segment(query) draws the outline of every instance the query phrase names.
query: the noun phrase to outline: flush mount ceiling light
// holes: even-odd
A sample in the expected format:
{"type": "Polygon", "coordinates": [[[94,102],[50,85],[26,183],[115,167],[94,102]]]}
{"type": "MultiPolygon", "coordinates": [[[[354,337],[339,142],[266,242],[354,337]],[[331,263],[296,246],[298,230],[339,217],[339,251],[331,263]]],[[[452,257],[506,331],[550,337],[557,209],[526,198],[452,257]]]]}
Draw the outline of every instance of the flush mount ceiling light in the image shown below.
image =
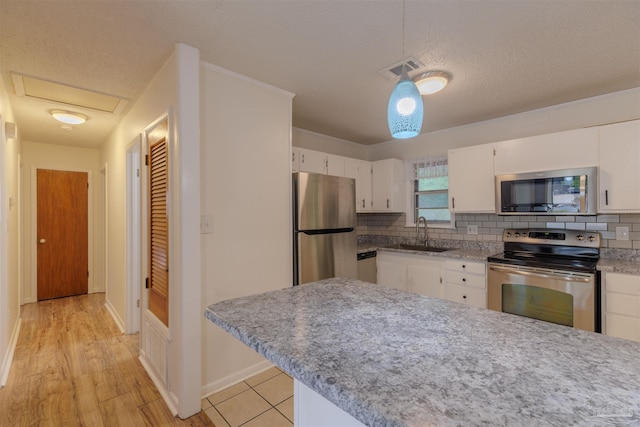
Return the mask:
{"type": "Polygon", "coordinates": [[[88,119],[85,115],[62,110],[52,110],[50,112],[53,117],[60,122],[67,124],[74,125],[82,124],[88,119]]]}
{"type": "Polygon", "coordinates": [[[449,73],[442,71],[427,71],[429,72],[422,73],[412,78],[416,85],[421,95],[429,95],[441,91],[447,85],[451,78],[449,73]]]}
{"type": "Polygon", "coordinates": [[[420,134],[423,118],[423,103],[419,92],[415,84],[408,76],[406,69],[405,50],[405,1],[403,0],[402,7],[402,31],[403,35],[402,48],[402,56],[403,60],[402,73],[399,81],[394,88],[390,96],[388,106],[388,124],[390,132],[393,138],[403,139],[415,137],[420,134]]]}

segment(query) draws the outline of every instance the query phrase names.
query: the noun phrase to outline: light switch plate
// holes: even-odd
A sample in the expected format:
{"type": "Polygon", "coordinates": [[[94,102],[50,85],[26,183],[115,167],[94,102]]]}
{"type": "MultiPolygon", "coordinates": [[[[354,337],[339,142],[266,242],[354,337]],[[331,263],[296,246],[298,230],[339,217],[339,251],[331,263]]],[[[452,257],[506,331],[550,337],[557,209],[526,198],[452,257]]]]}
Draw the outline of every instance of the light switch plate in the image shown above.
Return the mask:
{"type": "Polygon", "coordinates": [[[201,215],[200,224],[200,233],[203,234],[209,234],[213,233],[213,220],[211,216],[212,215],[201,215]]]}
{"type": "Polygon", "coordinates": [[[629,240],[629,228],[627,227],[616,227],[616,240],[629,240]]]}
{"type": "Polygon", "coordinates": [[[467,234],[473,235],[477,235],[478,233],[478,226],[476,225],[467,225],[467,234]]]}

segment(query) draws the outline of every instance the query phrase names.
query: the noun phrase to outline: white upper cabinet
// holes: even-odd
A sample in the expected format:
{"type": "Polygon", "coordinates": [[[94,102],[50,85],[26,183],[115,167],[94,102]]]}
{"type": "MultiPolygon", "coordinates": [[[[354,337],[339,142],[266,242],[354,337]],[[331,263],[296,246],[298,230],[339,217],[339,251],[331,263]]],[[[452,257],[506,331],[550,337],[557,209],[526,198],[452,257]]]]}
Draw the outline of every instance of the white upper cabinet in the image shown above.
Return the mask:
{"type": "Polygon", "coordinates": [[[301,148],[300,149],[300,165],[299,170],[302,172],[325,174],[327,173],[326,167],[327,167],[327,153],[301,148]]]}
{"type": "Polygon", "coordinates": [[[291,162],[292,160],[291,168],[292,172],[299,172],[300,170],[300,148],[296,147],[292,147],[291,152],[291,162]]]}
{"type": "Polygon", "coordinates": [[[599,127],[599,195],[598,212],[635,212],[640,211],[640,121],[633,121],[599,127]]]}
{"type": "Polygon", "coordinates": [[[449,150],[448,155],[449,197],[449,209],[453,212],[495,212],[495,185],[494,162],[494,143],[475,146],[449,150]]]}
{"type": "Polygon", "coordinates": [[[345,158],[345,177],[356,179],[356,211],[359,213],[372,211],[372,169],[371,162],[357,159],[345,158]]]}
{"type": "Polygon", "coordinates": [[[495,175],[516,173],[535,172],[598,166],[598,128],[586,128],[531,137],[504,141],[496,143],[495,168],[495,175]]]}
{"type": "Polygon", "coordinates": [[[327,168],[327,175],[337,176],[344,177],[345,175],[345,162],[347,158],[341,156],[330,154],[326,154],[327,158],[326,162],[327,168]]]}
{"type": "MultiPolygon", "coordinates": [[[[298,148],[299,166],[299,171],[305,172],[322,174],[345,177],[345,165],[346,157],[326,153],[302,148],[298,148]]],[[[295,166],[295,156],[292,160],[295,166]]]]}
{"type": "Polygon", "coordinates": [[[378,212],[404,212],[404,195],[405,191],[404,182],[404,165],[403,161],[396,159],[386,159],[372,162],[372,170],[373,178],[372,182],[373,192],[373,211],[378,212]]]}

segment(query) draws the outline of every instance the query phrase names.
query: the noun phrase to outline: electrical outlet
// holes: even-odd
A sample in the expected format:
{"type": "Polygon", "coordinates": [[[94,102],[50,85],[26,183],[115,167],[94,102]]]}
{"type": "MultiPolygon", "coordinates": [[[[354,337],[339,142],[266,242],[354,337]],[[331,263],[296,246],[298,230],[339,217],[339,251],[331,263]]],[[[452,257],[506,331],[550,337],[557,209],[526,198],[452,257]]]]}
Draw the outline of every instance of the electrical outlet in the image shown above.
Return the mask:
{"type": "Polygon", "coordinates": [[[476,225],[467,225],[467,234],[473,235],[477,235],[478,233],[478,226],[476,225]]]}
{"type": "Polygon", "coordinates": [[[203,234],[209,234],[213,233],[213,221],[211,217],[211,215],[201,215],[200,224],[200,233],[203,234]]]}
{"type": "Polygon", "coordinates": [[[616,227],[616,240],[629,240],[629,228],[627,227],[616,227]]]}

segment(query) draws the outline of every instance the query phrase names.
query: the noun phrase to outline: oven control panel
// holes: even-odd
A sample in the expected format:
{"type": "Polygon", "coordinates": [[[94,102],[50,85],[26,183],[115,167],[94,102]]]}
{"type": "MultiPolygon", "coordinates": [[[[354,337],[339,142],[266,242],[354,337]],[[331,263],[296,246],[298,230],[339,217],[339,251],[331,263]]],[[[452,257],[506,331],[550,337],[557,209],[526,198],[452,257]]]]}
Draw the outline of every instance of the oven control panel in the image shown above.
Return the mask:
{"type": "Polygon", "coordinates": [[[503,233],[503,242],[512,242],[532,244],[544,244],[600,248],[600,233],[593,231],[554,229],[505,229],[503,233]]]}

